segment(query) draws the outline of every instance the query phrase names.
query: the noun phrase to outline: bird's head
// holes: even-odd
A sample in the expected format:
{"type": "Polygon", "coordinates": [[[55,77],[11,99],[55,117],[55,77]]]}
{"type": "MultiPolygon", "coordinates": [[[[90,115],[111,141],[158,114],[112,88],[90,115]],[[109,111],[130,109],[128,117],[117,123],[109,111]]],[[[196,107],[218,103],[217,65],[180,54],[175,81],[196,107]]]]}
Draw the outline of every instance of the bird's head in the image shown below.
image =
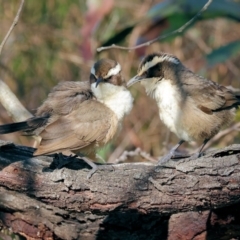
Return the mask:
{"type": "Polygon", "coordinates": [[[119,63],[113,60],[109,59],[101,59],[94,64],[91,69],[90,79],[90,83],[92,84],[95,83],[95,87],[96,87],[100,84],[108,83],[111,84],[118,86],[119,86],[123,85],[124,81],[121,74],[121,67],[119,63]]]}
{"type": "Polygon", "coordinates": [[[182,66],[180,61],[179,60],[179,59],[172,55],[164,53],[154,53],[146,56],[142,61],[139,66],[137,75],[128,81],[127,86],[128,87],[129,87],[138,82],[141,82],[145,87],[148,85],[154,85],[158,82],[162,80],[163,78],[167,78],[172,74],[170,73],[175,71],[173,70],[176,69],[180,66],[182,66]]]}

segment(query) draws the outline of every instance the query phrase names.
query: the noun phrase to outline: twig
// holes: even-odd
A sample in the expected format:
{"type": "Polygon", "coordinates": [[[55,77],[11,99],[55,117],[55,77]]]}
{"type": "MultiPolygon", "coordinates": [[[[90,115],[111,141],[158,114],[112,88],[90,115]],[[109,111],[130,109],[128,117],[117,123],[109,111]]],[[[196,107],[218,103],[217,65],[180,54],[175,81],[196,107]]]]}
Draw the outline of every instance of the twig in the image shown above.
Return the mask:
{"type": "Polygon", "coordinates": [[[159,41],[173,35],[177,33],[181,33],[182,32],[198,18],[202,13],[203,12],[207,9],[212,2],[212,0],[208,0],[208,1],[203,7],[195,16],[182,26],[179,28],[171,32],[158,37],[152,40],[138,45],[133,47],[125,47],[113,44],[110,46],[103,47],[97,48],[97,52],[99,52],[110,49],[117,49],[128,50],[132,50],[140,48],[146,46],[148,46],[157,41],[159,41]]]}
{"type": "Polygon", "coordinates": [[[24,3],[25,0],[22,0],[16,15],[12,24],[6,35],[3,40],[0,46],[0,54],[1,54],[3,47],[5,44],[12,31],[17,24],[19,19],[20,14],[22,10],[24,3]]]}
{"type": "Polygon", "coordinates": [[[115,160],[115,164],[116,163],[124,162],[129,158],[127,157],[140,156],[151,162],[152,162],[156,163],[156,159],[155,159],[148,153],[144,151],[139,148],[137,148],[133,151],[124,151],[120,157],[115,160]]]}
{"type": "Polygon", "coordinates": [[[204,148],[204,149],[208,149],[212,144],[220,139],[225,136],[229,134],[230,132],[235,131],[239,131],[240,129],[240,123],[237,123],[232,126],[226,129],[221,131],[216,135],[208,142],[204,148]]]}

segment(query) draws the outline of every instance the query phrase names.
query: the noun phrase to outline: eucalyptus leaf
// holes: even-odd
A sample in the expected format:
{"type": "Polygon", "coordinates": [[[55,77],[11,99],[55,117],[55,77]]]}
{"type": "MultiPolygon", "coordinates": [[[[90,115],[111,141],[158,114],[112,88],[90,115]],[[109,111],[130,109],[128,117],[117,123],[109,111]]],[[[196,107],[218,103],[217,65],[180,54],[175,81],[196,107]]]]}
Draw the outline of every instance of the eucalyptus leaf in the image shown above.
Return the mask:
{"type": "MultiPolygon", "coordinates": [[[[116,33],[99,46],[107,46],[113,44],[117,44],[122,41],[131,33],[135,26],[146,24],[152,23],[161,22],[160,19],[165,19],[168,23],[168,28],[163,31],[158,33],[160,34],[158,35],[168,33],[177,29],[183,25],[197,14],[207,2],[207,0],[177,0],[179,1],[171,0],[165,0],[153,6],[138,22],[132,23],[127,26],[123,29],[116,33]]],[[[197,18],[196,21],[215,18],[216,17],[224,17],[232,19],[240,22],[240,1],[230,0],[213,0],[206,11],[203,12],[200,17],[197,18]]],[[[165,40],[169,40],[168,41],[174,38],[174,36],[165,40]]],[[[188,29],[186,27],[185,31],[188,29]]]]}
{"type": "Polygon", "coordinates": [[[221,47],[214,50],[206,56],[206,59],[209,66],[213,66],[219,63],[224,62],[230,58],[235,56],[239,54],[240,54],[240,40],[229,43],[229,44],[226,45],[221,47]]]}

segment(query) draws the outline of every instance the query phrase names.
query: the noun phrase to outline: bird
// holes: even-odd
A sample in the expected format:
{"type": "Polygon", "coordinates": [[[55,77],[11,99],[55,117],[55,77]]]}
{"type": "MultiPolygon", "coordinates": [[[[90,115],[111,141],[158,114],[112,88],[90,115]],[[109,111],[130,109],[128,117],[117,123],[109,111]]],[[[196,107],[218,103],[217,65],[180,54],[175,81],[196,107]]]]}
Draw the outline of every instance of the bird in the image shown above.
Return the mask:
{"type": "Polygon", "coordinates": [[[33,156],[57,154],[65,153],[68,155],[72,154],[85,155],[80,158],[93,168],[88,175],[89,179],[98,168],[97,165],[92,162],[97,148],[103,147],[115,137],[121,128],[123,118],[132,110],[133,100],[131,93],[126,87],[126,83],[121,73],[121,67],[119,63],[111,59],[101,59],[92,66],[90,76],[87,81],[69,81],[61,82],[52,89],[47,98],[37,110],[35,115],[25,121],[21,122],[6,124],[0,126],[0,134],[5,134],[18,131],[22,131],[27,135],[33,135],[38,136],[40,140],[37,148],[33,156]],[[85,157],[90,155],[91,158],[85,157]]]}
{"type": "Polygon", "coordinates": [[[176,151],[183,142],[200,141],[203,143],[198,152],[191,156],[192,159],[196,159],[202,155],[204,147],[209,140],[220,131],[221,128],[230,124],[234,118],[235,110],[240,104],[240,96],[224,86],[196,74],[186,67],[182,63],[177,57],[171,54],[160,52],[156,52],[145,56],[139,65],[137,75],[128,81],[127,88],[138,82],[144,86],[146,93],[156,101],[158,107],[160,119],[168,128],[171,132],[175,133],[180,140],[170,151],[168,154],[159,159],[158,166],[166,162],[172,158],[176,157],[176,151]]]}

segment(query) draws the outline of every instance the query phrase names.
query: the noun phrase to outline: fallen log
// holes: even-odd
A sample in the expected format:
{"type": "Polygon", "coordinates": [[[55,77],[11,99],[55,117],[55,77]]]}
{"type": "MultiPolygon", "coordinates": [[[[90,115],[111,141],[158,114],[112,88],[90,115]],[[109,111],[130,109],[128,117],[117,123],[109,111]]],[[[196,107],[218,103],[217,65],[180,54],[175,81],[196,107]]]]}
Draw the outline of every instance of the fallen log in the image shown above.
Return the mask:
{"type": "MultiPolygon", "coordinates": [[[[53,156],[32,157],[33,149],[28,147],[18,146],[12,143],[0,141],[0,220],[1,224],[30,239],[161,239],[204,239],[208,233],[207,222],[213,227],[210,223],[219,224],[215,212],[225,208],[227,212],[231,212],[231,217],[235,213],[239,215],[238,211],[240,204],[240,145],[232,145],[220,150],[213,151],[196,160],[183,159],[179,160],[172,160],[163,165],[156,168],[152,163],[126,163],[111,165],[106,169],[97,171],[88,181],[87,176],[89,169],[87,165],[79,159],[75,159],[63,169],[55,169],[51,167],[53,156]],[[234,206],[235,211],[228,210],[234,206]],[[187,234],[185,226],[189,229],[187,234]]],[[[235,223],[237,217],[232,217],[231,221],[221,221],[227,224],[235,223]]]]}

